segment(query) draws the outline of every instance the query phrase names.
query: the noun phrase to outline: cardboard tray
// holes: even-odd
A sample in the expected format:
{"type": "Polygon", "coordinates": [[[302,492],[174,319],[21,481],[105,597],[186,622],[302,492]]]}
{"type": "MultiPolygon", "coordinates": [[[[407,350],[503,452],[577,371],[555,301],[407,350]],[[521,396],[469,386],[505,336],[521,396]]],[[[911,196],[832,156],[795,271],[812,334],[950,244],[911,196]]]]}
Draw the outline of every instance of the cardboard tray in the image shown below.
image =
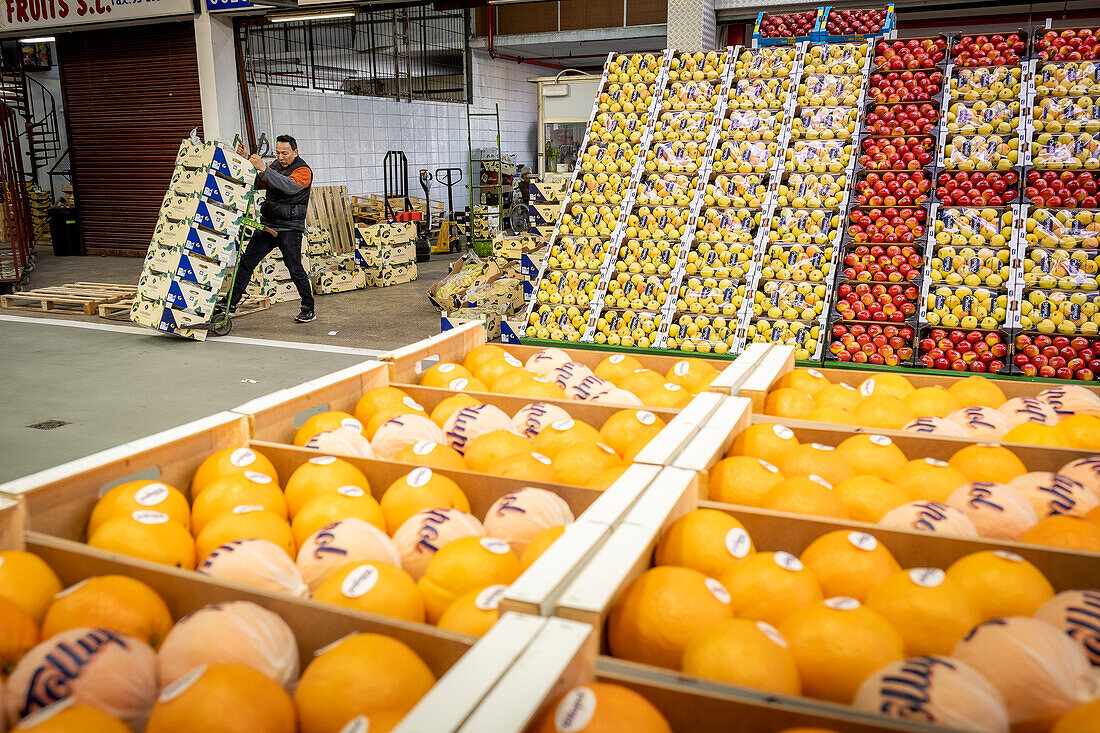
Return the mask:
{"type": "MultiPolygon", "coordinates": [[[[391,381],[397,384],[417,384],[420,380],[420,375],[436,363],[447,362],[461,363],[467,353],[486,342],[483,325],[472,322],[446,332],[393,351],[381,358],[389,365],[391,381]]],[[[564,350],[575,360],[593,369],[611,353],[630,353],[642,363],[643,367],[665,374],[678,362],[685,360],[686,356],[645,354],[627,350],[591,349],[569,348],[564,350]]],[[[763,355],[761,350],[747,350],[732,362],[727,359],[703,359],[720,373],[711,386],[711,390],[726,393],[747,375],[748,365],[763,355]]],[[[534,354],[543,349],[537,346],[500,344],[501,348],[524,363],[534,354]]]]}

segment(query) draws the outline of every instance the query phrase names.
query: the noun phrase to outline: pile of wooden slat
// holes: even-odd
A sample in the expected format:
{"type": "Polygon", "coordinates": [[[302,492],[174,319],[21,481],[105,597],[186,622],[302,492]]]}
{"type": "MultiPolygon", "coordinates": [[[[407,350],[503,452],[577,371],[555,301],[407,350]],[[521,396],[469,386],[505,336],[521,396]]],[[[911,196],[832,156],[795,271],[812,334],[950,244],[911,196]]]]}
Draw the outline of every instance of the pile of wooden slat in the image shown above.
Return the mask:
{"type": "Polygon", "coordinates": [[[48,312],[80,313],[86,315],[95,315],[99,305],[135,297],[136,289],[133,285],[87,282],[69,284],[37,289],[15,294],[0,296],[0,308],[48,312]]]}
{"type": "Polygon", "coordinates": [[[354,251],[353,234],[352,236],[353,222],[351,205],[346,186],[313,186],[311,192],[305,226],[329,229],[332,235],[334,248],[338,254],[348,254],[354,251]]]}

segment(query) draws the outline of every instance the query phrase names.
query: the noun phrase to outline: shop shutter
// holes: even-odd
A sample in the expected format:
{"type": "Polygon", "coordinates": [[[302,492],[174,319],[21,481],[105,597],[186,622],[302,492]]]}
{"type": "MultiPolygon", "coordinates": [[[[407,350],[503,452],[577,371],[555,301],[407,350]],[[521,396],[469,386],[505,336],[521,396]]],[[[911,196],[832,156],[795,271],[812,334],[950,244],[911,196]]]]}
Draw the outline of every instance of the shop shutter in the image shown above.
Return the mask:
{"type": "Polygon", "coordinates": [[[180,141],[196,126],[203,132],[196,50],[193,22],[187,21],[58,35],[58,57],[77,202],[82,216],[86,247],[89,254],[145,256],[164,195],[168,187],[180,141]]]}

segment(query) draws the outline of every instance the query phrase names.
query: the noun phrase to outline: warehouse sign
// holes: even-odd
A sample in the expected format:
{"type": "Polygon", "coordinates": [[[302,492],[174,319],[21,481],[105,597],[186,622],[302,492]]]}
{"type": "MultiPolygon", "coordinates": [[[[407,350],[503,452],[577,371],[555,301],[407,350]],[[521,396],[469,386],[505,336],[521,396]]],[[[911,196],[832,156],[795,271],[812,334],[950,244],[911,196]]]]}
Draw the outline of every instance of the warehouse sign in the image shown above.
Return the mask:
{"type": "Polygon", "coordinates": [[[32,30],[39,31],[61,29],[70,26],[130,21],[195,13],[191,0],[3,0],[4,8],[0,18],[0,33],[6,34],[17,31],[32,30]]]}

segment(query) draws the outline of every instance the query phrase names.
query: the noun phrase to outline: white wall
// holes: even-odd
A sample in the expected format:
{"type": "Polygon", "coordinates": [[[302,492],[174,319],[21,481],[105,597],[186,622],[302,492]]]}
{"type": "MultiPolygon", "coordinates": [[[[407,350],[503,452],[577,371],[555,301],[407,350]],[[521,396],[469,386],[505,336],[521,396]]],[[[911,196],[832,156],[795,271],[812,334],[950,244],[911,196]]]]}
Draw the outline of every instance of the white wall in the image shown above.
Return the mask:
{"type": "MultiPolygon", "coordinates": [[[[423,196],[418,181],[418,170],[425,167],[434,174],[436,168],[455,167],[463,168],[463,183],[453,189],[456,209],[468,204],[467,135],[466,107],[462,104],[435,102],[399,102],[387,99],[261,86],[252,89],[257,135],[267,131],[269,139],[286,132],[297,139],[302,156],[313,167],[316,185],[346,185],[352,195],[383,193],[383,158],[388,150],[404,150],[409,166],[409,188],[411,196],[423,196]]],[[[537,88],[525,78],[535,75],[533,67],[490,59],[485,54],[473,53],[473,110],[489,110],[499,102],[503,153],[515,154],[519,162],[533,166],[536,160],[537,136],[537,88]]],[[[474,148],[495,145],[495,130],[479,135],[475,127],[474,148]]],[[[432,198],[446,202],[446,188],[434,183],[431,192],[432,198]]]]}

